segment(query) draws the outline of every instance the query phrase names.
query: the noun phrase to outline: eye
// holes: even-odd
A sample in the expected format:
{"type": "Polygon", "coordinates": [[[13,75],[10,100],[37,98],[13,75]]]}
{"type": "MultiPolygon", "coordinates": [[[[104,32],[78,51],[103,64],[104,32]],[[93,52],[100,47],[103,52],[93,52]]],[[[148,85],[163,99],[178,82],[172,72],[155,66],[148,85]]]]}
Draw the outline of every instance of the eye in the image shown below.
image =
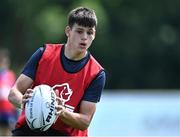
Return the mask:
{"type": "Polygon", "coordinates": [[[80,30],[75,31],[80,34],[82,34],[84,32],[80,30]]]}
{"type": "Polygon", "coordinates": [[[92,35],[93,33],[93,31],[88,31],[87,33],[88,35],[92,35]]]}

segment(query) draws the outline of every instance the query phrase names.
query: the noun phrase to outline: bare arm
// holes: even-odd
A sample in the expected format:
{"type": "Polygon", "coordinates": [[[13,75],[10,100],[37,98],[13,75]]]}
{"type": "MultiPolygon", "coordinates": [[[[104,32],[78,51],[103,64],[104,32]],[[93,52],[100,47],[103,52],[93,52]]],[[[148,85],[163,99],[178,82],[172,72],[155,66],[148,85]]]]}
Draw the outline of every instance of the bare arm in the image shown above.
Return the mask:
{"type": "Polygon", "coordinates": [[[90,124],[91,121],[95,112],[96,108],[96,103],[86,101],[82,101],[80,105],[80,112],[78,113],[71,112],[65,109],[63,109],[61,110],[59,115],[60,115],[61,120],[68,125],[74,128],[81,129],[79,130],[83,130],[87,129],[90,124]]]}
{"type": "Polygon", "coordinates": [[[14,85],[11,89],[8,97],[9,101],[16,107],[21,108],[22,102],[23,102],[22,100],[24,93],[28,90],[26,89],[31,88],[33,81],[32,79],[23,74],[21,74],[16,81],[14,85]]]}

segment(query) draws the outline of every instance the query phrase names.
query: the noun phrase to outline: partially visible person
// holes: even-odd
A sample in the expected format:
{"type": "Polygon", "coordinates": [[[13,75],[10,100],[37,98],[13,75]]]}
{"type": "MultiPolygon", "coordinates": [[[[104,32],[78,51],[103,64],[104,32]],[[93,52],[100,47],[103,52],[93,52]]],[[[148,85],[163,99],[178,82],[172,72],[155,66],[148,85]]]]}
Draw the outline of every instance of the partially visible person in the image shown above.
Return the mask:
{"type": "Polygon", "coordinates": [[[16,109],[13,106],[8,100],[8,95],[11,88],[15,81],[16,75],[15,77],[15,73],[11,70],[9,68],[10,64],[10,60],[9,53],[8,49],[0,49],[0,136],[6,136],[11,135],[11,129],[12,129],[15,122],[16,113],[16,109]]]}

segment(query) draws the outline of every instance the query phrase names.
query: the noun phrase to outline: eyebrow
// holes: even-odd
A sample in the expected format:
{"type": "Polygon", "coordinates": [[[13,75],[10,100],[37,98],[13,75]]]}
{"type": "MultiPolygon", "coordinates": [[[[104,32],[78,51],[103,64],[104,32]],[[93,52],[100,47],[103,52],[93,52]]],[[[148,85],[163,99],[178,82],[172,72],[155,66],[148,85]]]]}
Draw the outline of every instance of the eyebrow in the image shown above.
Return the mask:
{"type": "MultiPolygon", "coordinates": [[[[84,28],[78,27],[78,28],[75,29],[79,30],[86,30],[84,28]]],[[[96,31],[92,28],[89,28],[88,31],[96,31]]]]}
{"type": "Polygon", "coordinates": [[[75,29],[84,30],[83,28],[82,28],[77,28],[75,29]]]}

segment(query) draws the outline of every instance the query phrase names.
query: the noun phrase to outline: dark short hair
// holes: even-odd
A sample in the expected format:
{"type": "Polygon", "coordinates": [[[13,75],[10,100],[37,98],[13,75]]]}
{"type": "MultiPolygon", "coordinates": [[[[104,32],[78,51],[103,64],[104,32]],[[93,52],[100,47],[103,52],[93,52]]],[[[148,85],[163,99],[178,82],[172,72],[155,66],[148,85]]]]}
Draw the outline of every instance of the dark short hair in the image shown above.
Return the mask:
{"type": "Polygon", "coordinates": [[[96,27],[97,25],[97,18],[94,10],[87,8],[83,7],[80,7],[76,8],[74,10],[70,11],[68,18],[68,25],[71,27],[73,27],[74,24],[77,24],[81,26],[88,27],[96,27]]]}

